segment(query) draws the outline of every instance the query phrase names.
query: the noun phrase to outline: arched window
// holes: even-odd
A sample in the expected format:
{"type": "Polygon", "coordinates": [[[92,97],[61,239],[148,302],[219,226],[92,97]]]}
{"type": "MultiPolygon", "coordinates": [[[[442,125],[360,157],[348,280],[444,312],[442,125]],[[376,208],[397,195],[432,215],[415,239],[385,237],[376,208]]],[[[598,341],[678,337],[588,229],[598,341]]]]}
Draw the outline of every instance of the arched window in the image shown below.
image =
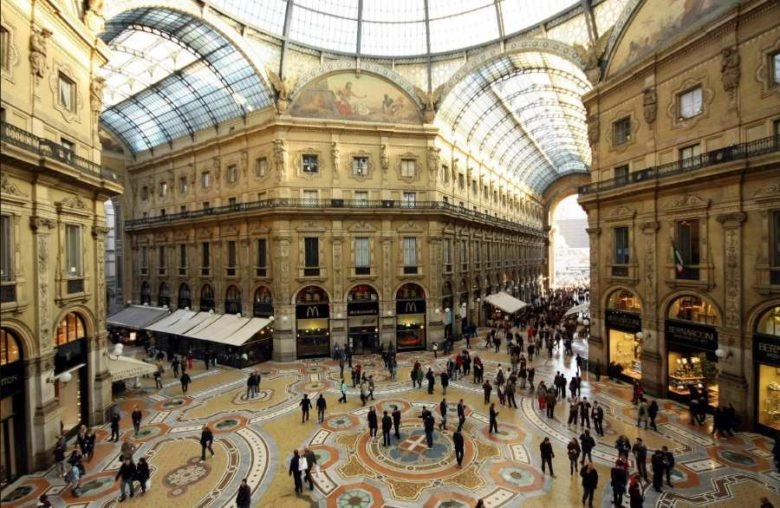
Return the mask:
{"type": "Polygon", "coordinates": [[[709,302],[698,297],[699,296],[681,296],[674,300],[669,309],[668,318],[695,322],[710,325],[719,325],[720,321],[717,312],[709,302]]]}
{"type": "Polygon", "coordinates": [[[756,333],[769,336],[780,337],[780,306],[775,306],[764,313],[759,320],[756,331],[756,333]]]}
{"type": "Polygon", "coordinates": [[[241,302],[241,296],[240,291],[236,285],[232,285],[227,288],[225,296],[225,313],[230,314],[236,314],[241,313],[242,309],[241,302]]]}
{"type": "Polygon", "coordinates": [[[163,282],[160,285],[158,295],[158,305],[161,307],[170,305],[170,291],[167,283],[163,282]]]}
{"type": "Polygon", "coordinates": [[[0,366],[4,366],[20,360],[22,359],[22,351],[20,345],[20,341],[12,331],[4,329],[0,329],[0,366]]]}
{"type": "Polygon", "coordinates": [[[86,328],[83,320],[81,316],[75,313],[69,313],[59,323],[55,337],[55,346],[59,346],[84,338],[86,335],[86,328]]]}
{"type": "Polygon", "coordinates": [[[141,304],[151,304],[151,290],[148,282],[144,281],[141,286],[140,298],[141,304]]]}
{"type": "Polygon", "coordinates": [[[201,289],[200,302],[200,311],[207,311],[215,309],[214,294],[213,288],[209,284],[205,284],[201,289]]]}
{"type": "Polygon", "coordinates": [[[177,301],[178,308],[189,308],[192,306],[191,293],[190,287],[186,283],[182,283],[179,288],[178,293],[178,303],[177,301]]]}
{"type": "Polygon", "coordinates": [[[254,294],[253,305],[253,315],[256,317],[269,317],[273,316],[273,299],[271,291],[267,286],[259,286],[254,294]]]}
{"type": "Polygon", "coordinates": [[[607,309],[617,310],[637,313],[641,312],[641,305],[637,296],[625,289],[621,289],[611,293],[607,301],[607,309]]]}

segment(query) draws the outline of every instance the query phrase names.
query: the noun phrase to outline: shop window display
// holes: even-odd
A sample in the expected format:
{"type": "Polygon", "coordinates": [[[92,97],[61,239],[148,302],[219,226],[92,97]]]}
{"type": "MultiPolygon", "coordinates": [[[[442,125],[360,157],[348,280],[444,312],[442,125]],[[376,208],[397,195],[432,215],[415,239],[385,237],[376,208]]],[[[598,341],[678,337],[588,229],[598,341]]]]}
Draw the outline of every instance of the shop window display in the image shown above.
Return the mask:
{"type": "Polygon", "coordinates": [[[669,362],[669,393],[683,397],[689,396],[693,399],[698,399],[706,392],[709,407],[718,407],[719,395],[718,385],[715,381],[717,369],[713,361],[707,357],[706,352],[695,355],[674,352],[670,352],[668,356],[669,362]]]}
{"type": "Polygon", "coordinates": [[[756,379],[756,421],[761,426],[780,431],[780,306],[775,306],[764,313],[759,320],[753,339],[756,379]]]}
{"type": "Polygon", "coordinates": [[[774,429],[780,431],[780,367],[765,365],[759,365],[758,382],[758,421],[760,424],[774,429]]]}
{"type": "Polygon", "coordinates": [[[641,355],[641,342],[634,333],[629,333],[617,330],[609,330],[610,360],[620,366],[622,374],[634,379],[640,380],[642,376],[640,353],[641,355]]]}

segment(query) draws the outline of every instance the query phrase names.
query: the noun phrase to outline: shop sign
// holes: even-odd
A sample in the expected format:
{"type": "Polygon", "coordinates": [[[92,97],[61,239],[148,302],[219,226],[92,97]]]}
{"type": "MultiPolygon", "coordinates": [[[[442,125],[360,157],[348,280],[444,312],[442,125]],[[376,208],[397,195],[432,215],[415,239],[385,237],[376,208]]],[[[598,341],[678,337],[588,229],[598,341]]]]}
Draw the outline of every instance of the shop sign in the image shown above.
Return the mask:
{"type": "Polygon", "coordinates": [[[329,318],[329,304],[300,304],[296,305],[296,319],[314,319],[329,318]]]}
{"type": "Polygon", "coordinates": [[[0,391],[3,397],[5,397],[23,390],[24,381],[23,370],[23,361],[17,361],[12,363],[4,365],[1,371],[0,378],[0,391]]]}
{"type": "Polygon", "coordinates": [[[754,361],[758,363],[780,366],[780,339],[772,336],[758,335],[754,335],[754,361]]]}
{"type": "Polygon", "coordinates": [[[425,313],[426,309],[426,302],[423,298],[418,300],[396,300],[396,314],[400,315],[411,314],[420,314],[425,313]]]}
{"type": "Polygon", "coordinates": [[[353,302],[348,304],[347,309],[347,315],[352,316],[379,315],[379,306],[378,302],[372,301],[367,302],[353,302]]]}
{"type": "Polygon", "coordinates": [[[638,314],[609,309],[605,311],[605,324],[607,328],[619,330],[630,333],[636,333],[641,331],[641,316],[638,314]]]}
{"type": "Polygon", "coordinates": [[[668,344],[674,344],[706,351],[715,351],[718,347],[718,336],[717,332],[713,327],[701,325],[685,321],[667,320],[665,323],[665,336],[668,344]]]}

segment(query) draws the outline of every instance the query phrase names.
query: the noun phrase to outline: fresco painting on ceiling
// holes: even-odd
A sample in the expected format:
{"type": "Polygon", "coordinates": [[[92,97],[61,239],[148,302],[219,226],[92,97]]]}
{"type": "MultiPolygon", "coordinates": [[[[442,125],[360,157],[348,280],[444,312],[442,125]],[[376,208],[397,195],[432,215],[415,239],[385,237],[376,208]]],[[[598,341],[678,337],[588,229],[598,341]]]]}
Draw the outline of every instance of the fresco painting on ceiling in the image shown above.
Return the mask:
{"type": "Polygon", "coordinates": [[[380,122],[405,123],[421,123],[422,119],[416,104],[400,89],[386,81],[370,75],[364,74],[358,78],[354,73],[349,72],[320,77],[309,83],[297,96],[291,110],[292,116],[380,122]]]}
{"type": "Polygon", "coordinates": [[[669,45],[676,39],[699,29],[702,25],[738,4],[740,0],[646,0],[633,20],[629,21],[627,28],[611,58],[608,74],[611,75],[669,45]]]}

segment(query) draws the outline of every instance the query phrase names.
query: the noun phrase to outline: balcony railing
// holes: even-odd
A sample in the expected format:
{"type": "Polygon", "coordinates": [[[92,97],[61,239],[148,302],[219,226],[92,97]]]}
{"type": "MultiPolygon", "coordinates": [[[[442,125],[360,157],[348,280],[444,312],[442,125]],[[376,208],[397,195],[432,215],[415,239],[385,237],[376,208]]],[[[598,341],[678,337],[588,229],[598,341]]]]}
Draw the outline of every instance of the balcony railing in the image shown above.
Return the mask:
{"type": "Polygon", "coordinates": [[[19,147],[39,156],[56,160],[69,166],[86,175],[97,177],[117,183],[119,179],[115,172],[92,161],[74,154],[71,149],[47,139],[40,138],[31,133],[5,122],[0,122],[0,141],[19,147]]]}
{"type": "Polygon", "coordinates": [[[297,199],[279,198],[227,205],[152,217],[144,217],[125,221],[125,230],[140,230],[148,227],[167,224],[182,219],[193,219],[221,215],[279,209],[321,210],[326,209],[357,209],[364,210],[371,209],[396,210],[400,213],[412,213],[422,211],[440,211],[457,218],[488,222],[492,225],[531,235],[543,236],[542,230],[526,224],[497,218],[491,215],[471,210],[442,201],[417,201],[413,203],[399,200],[383,200],[367,201],[363,199],[352,200],[342,199],[297,199]]]}
{"type": "Polygon", "coordinates": [[[711,151],[694,157],[683,159],[662,165],[639,170],[631,173],[629,175],[589,184],[579,187],[578,192],[582,195],[611,190],[618,188],[651,180],[655,180],[682,174],[708,167],[740,159],[744,159],[774,152],[780,151],[780,137],[774,136],[749,142],[737,144],[711,151]]]}

